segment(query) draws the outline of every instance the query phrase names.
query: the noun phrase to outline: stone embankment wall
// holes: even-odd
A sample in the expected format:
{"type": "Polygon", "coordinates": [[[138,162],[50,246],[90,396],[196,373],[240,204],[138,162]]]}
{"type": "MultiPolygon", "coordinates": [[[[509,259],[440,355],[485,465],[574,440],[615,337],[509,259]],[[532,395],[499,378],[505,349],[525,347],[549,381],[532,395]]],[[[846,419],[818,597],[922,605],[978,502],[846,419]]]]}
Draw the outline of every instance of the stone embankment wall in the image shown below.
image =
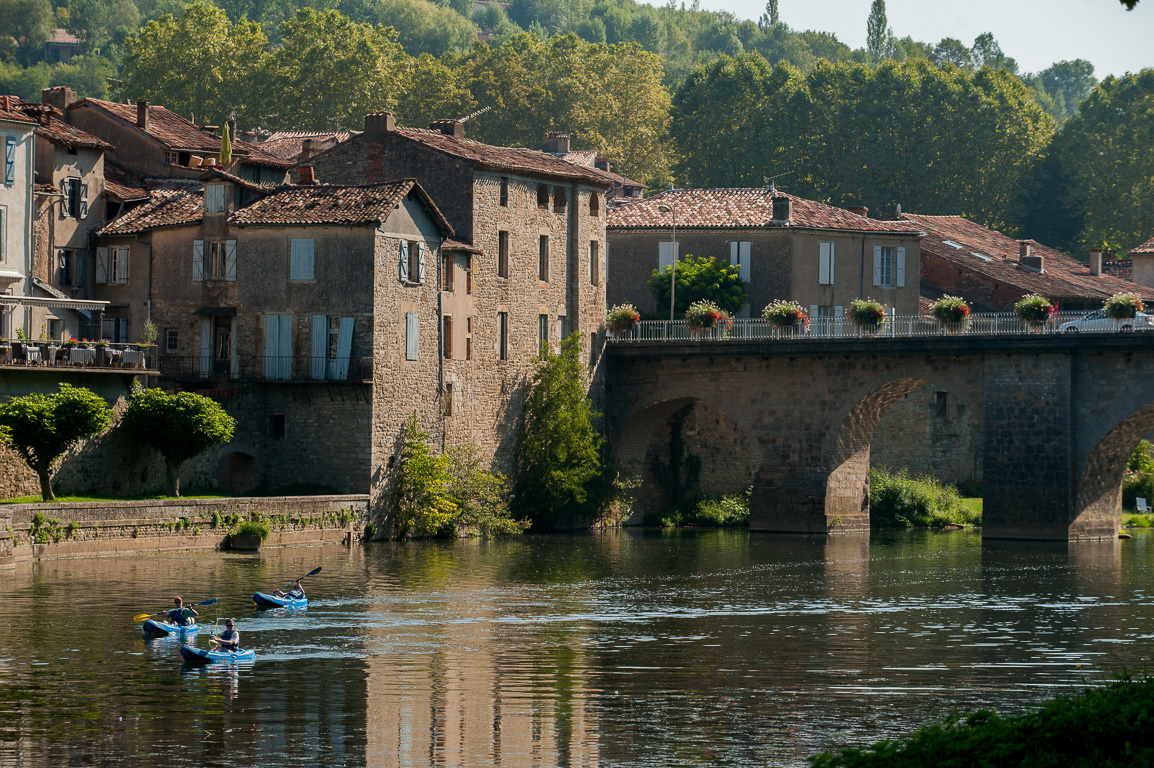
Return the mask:
{"type": "Polygon", "coordinates": [[[908,469],[911,473],[932,476],[943,482],[970,488],[980,486],[982,479],[983,451],[981,414],[976,412],[956,393],[928,386],[921,386],[903,397],[883,416],[871,441],[871,467],[891,470],[908,469]]]}
{"type": "Polygon", "coordinates": [[[324,542],[357,542],[363,537],[368,508],[368,495],[298,497],[264,497],[111,502],[14,504],[0,507],[0,568],[5,564],[5,535],[11,534],[9,554],[17,560],[119,555],[161,551],[227,548],[227,531],[237,522],[258,519],[268,524],[272,532],[262,546],[271,547],[324,542]]]}

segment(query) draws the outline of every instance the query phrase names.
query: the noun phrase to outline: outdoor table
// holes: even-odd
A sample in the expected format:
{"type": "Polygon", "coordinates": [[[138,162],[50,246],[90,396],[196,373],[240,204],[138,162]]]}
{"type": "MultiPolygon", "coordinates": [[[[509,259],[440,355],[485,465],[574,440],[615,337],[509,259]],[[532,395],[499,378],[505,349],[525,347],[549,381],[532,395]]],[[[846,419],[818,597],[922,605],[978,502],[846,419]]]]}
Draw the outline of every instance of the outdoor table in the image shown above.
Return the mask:
{"type": "Polygon", "coordinates": [[[122,364],[127,367],[136,367],[143,368],[145,361],[145,355],[143,351],[135,350],[124,350],[122,354],[122,364]]]}
{"type": "Polygon", "coordinates": [[[57,353],[62,347],[55,345],[47,345],[47,358],[46,363],[49,365],[55,365],[56,361],[57,353]]]}
{"type": "Polygon", "coordinates": [[[25,360],[29,363],[36,363],[38,364],[42,362],[41,350],[37,347],[25,346],[24,349],[25,360]]]}
{"type": "Polygon", "coordinates": [[[72,365],[89,365],[95,362],[95,350],[90,348],[75,347],[70,350],[69,360],[72,365]]]}

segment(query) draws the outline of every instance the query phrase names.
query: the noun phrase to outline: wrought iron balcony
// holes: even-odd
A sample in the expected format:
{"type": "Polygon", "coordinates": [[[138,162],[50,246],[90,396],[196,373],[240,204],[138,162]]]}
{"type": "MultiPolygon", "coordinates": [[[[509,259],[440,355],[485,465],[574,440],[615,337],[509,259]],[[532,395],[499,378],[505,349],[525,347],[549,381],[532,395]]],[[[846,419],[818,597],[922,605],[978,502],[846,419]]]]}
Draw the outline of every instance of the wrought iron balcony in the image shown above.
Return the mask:
{"type": "Polygon", "coordinates": [[[156,373],[156,347],[119,343],[66,343],[54,341],[42,342],[0,339],[0,366],[17,369],[41,369],[50,367],[64,369],[99,371],[156,373]]]}

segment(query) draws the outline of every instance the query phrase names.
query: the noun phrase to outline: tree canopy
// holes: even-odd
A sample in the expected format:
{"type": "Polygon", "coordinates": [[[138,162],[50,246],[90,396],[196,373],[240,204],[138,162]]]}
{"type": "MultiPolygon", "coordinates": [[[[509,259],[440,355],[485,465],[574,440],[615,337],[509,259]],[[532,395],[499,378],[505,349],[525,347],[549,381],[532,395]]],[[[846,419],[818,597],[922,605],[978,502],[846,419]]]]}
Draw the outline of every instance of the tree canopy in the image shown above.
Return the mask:
{"type": "MultiPolygon", "coordinates": [[[[681,318],[690,304],[703,300],[713,302],[716,306],[732,315],[741,310],[746,303],[745,283],[741,279],[738,267],[711,257],[696,257],[688,255],[676,263],[674,318],[681,318]]],[[[647,285],[654,298],[659,314],[667,312],[669,307],[673,265],[653,271],[647,285]]]]}

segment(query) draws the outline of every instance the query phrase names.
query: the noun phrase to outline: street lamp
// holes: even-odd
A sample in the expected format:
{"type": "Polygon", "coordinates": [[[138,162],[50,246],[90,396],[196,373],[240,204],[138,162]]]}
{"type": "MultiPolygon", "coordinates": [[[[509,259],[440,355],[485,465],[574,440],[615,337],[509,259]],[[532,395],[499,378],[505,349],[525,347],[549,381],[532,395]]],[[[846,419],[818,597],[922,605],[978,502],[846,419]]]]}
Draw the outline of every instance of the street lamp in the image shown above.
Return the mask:
{"type": "Polygon", "coordinates": [[[657,211],[664,213],[670,213],[672,216],[672,245],[671,256],[672,260],[671,275],[670,321],[674,322],[675,286],[675,278],[677,262],[676,219],[676,213],[675,208],[671,202],[667,203],[659,204],[657,211]]]}

